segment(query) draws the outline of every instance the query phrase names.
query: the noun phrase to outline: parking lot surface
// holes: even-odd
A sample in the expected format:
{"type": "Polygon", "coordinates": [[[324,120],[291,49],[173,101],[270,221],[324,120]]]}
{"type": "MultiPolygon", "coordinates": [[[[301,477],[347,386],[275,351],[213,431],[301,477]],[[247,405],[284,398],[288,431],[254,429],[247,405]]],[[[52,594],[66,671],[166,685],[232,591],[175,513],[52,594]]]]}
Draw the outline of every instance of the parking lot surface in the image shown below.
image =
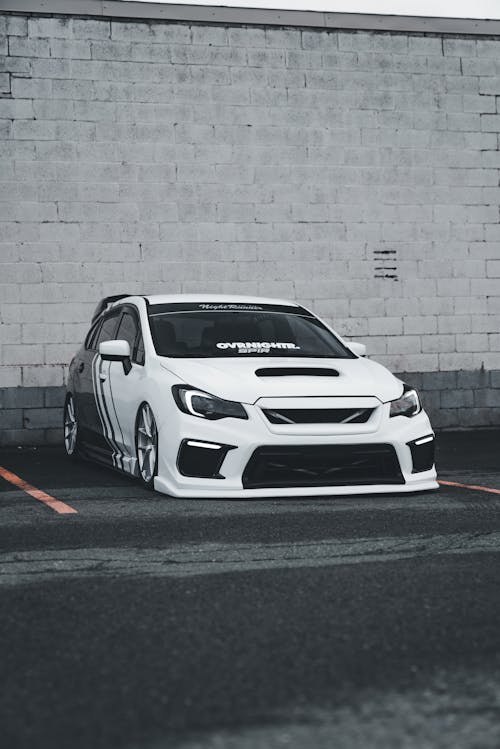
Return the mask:
{"type": "Polygon", "coordinates": [[[497,749],[500,744],[500,556],[500,431],[443,433],[438,439],[439,491],[424,494],[237,501],[178,500],[148,492],[128,478],[89,463],[70,463],[59,448],[0,449],[0,542],[2,546],[0,644],[3,684],[0,719],[5,746],[62,749],[121,747],[128,749],[266,747],[349,749],[410,747],[497,749]]]}

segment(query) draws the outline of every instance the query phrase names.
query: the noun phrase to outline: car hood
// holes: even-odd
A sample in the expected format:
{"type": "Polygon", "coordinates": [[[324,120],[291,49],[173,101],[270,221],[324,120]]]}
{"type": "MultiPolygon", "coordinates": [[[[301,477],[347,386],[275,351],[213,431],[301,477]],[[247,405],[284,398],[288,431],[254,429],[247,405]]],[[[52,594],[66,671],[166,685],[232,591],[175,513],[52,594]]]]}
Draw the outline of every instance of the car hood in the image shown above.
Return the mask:
{"type": "Polygon", "coordinates": [[[365,358],[350,359],[298,358],[285,357],[261,358],[224,358],[180,359],[160,357],[160,365],[177,377],[180,384],[187,384],[225,399],[251,404],[264,397],[348,396],[374,396],[383,402],[398,398],[402,392],[402,383],[380,364],[365,358]],[[317,373],[300,373],[304,370],[336,370],[339,376],[327,376],[317,373]],[[259,370],[269,370],[263,377],[255,373],[259,370]],[[274,368],[282,370],[275,375],[268,372],[274,368]]]}

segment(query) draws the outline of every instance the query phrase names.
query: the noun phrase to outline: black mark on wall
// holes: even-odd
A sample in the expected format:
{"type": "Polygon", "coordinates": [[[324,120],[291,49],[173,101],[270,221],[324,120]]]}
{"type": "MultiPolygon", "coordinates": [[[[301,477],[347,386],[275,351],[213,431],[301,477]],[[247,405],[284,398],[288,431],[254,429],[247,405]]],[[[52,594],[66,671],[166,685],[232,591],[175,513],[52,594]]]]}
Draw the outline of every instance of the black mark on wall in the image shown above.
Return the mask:
{"type": "Polygon", "coordinates": [[[388,279],[396,281],[399,280],[397,270],[397,250],[373,250],[374,270],[374,277],[388,279]]]}

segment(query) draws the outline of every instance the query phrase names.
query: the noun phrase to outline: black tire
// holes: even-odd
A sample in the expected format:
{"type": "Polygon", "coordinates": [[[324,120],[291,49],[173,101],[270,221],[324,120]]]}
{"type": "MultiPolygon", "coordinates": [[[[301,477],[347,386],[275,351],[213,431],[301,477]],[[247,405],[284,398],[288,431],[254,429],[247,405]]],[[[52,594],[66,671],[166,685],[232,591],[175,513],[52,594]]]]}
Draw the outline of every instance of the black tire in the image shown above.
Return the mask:
{"type": "Polygon", "coordinates": [[[80,441],[77,412],[74,398],[72,394],[68,393],[65,400],[63,416],[63,425],[64,445],[65,451],[67,456],[74,460],[78,459],[80,455],[80,441]]]}
{"type": "Polygon", "coordinates": [[[143,402],[139,408],[136,419],[135,439],[137,463],[138,477],[143,486],[150,490],[154,490],[154,479],[157,474],[158,458],[158,433],[152,409],[147,402],[143,402]]]}

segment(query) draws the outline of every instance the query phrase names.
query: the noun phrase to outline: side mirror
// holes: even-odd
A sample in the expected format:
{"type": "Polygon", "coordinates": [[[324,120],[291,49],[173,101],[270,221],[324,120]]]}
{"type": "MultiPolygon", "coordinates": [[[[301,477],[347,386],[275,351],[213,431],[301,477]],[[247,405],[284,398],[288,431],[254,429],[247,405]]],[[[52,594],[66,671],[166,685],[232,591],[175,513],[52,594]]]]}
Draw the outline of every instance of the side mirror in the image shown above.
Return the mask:
{"type": "Polygon", "coordinates": [[[104,361],[121,361],[123,365],[124,373],[127,374],[131,371],[130,346],[128,342],[124,340],[110,340],[99,343],[99,353],[104,361]]]}
{"type": "Polygon", "coordinates": [[[366,345],[359,342],[355,342],[350,342],[349,341],[348,346],[353,353],[360,357],[362,357],[366,356],[366,345]]]}

